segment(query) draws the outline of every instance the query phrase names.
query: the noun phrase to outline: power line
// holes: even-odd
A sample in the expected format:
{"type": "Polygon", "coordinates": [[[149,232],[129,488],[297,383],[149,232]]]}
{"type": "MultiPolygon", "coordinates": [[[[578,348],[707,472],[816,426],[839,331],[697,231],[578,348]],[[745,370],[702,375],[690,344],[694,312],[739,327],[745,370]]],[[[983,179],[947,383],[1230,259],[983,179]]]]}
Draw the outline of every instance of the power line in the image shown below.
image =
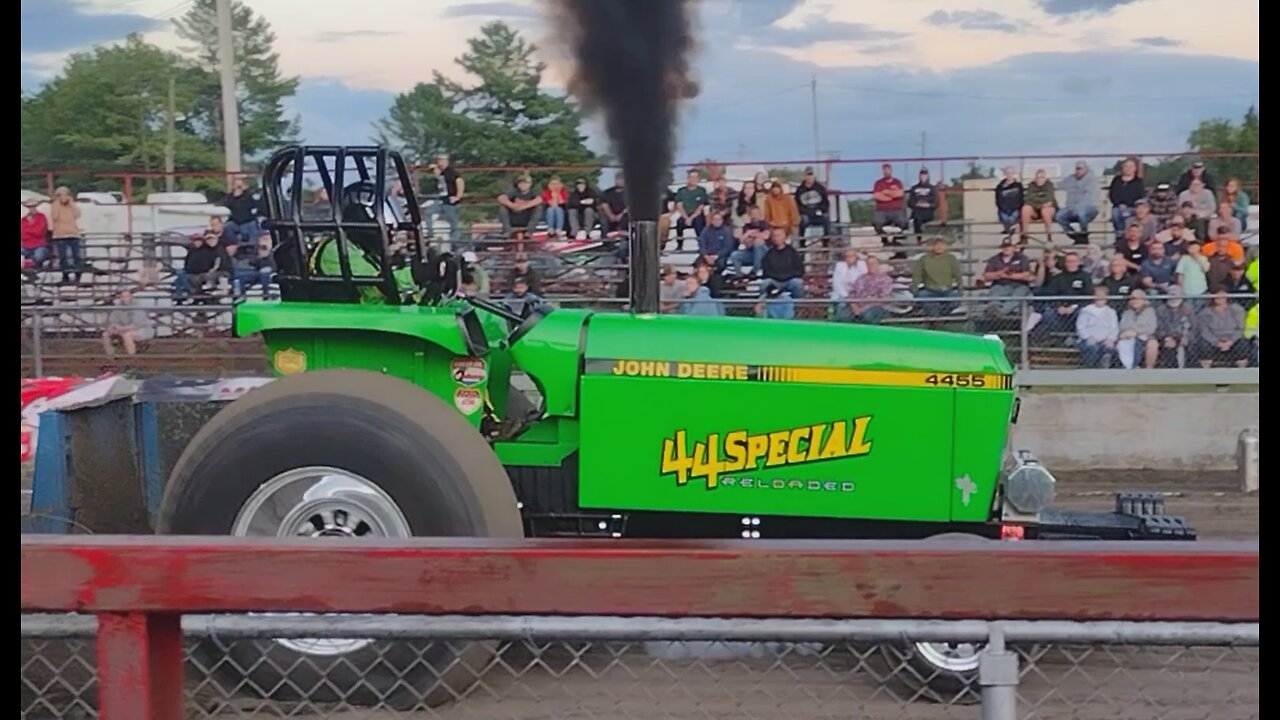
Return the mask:
{"type": "Polygon", "coordinates": [[[821,83],[828,88],[868,93],[935,98],[945,98],[1007,102],[1060,102],[1083,103],[1109,101],[1133,102],[1137,101],[1166,102],[1222,100],[1259,97],[1256,93],[1247,93],[1201,96],[1110,96],[1098,97],[1094,96],[1078,97],[1048,96],[999,96],[941,92],[937,91],[916,91],[849,85],[821,83]]]}

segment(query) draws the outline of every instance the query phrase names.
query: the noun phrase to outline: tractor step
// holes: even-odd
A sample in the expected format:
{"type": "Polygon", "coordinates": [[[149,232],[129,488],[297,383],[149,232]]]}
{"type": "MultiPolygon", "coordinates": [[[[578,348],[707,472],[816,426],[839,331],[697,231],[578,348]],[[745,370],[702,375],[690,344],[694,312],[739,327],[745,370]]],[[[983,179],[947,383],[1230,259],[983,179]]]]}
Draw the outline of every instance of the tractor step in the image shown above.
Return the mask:
{"type": "Polygon", "coordinates": [[[576,537],[619,538],[623,536],[626,524],[626,516],[618,514],[594,513],[527,513],[524,518],[526,534],[530,537],[576,537]]]}

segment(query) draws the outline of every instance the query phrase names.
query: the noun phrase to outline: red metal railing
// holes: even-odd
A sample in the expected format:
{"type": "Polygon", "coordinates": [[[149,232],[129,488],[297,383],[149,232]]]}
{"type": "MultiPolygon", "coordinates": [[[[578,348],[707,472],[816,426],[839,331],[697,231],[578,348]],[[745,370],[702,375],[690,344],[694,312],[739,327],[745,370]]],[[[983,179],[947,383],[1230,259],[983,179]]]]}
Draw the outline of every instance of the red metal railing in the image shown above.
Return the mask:
{"type": "Polygon", "coordinates": [[[895,541],[783,542],[492,541],[464,539],[422,539],[393,544],[216,538],[23,536],[21,554],[21,611],[97,613],[99,715],[102,720],[179,720],[183,705],[181,615],[198,613],[263,612],[761,617],[785,618],[1038,619],[1258,622],[1260,581],[1257,543],[1013,542],[960,546],[895,541]],[[315,583],[315,577],[359,578],[359,582],[315,583]]]}

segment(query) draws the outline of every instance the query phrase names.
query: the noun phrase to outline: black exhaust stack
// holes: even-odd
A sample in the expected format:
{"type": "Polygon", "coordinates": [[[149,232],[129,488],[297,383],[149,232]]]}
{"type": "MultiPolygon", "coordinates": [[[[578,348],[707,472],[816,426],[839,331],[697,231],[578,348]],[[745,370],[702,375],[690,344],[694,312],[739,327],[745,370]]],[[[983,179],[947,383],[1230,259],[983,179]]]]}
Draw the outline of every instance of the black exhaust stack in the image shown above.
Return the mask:
{"type": "Polygon", "coordinates": [[[661,246],[658,235],[658,222],[651,220],[638,220],[631,223],[629,241],[630,273],[630,303],[632,312],[643,314],[657,314],[660,310],[659,296],[660,270],[659,266],[661,246]]]}

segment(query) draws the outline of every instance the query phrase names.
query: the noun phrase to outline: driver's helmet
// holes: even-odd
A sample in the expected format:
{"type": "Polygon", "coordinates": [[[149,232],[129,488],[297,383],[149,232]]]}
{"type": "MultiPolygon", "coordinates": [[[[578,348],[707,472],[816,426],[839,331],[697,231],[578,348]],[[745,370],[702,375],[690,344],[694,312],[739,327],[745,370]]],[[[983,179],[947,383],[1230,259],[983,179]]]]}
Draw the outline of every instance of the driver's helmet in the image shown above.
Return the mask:
{"type": "MultiPolygon", "coordinates": [[[[344,190],[343,198],[342,219],[346,222],[369,222],[374,221],[376,217],[374,209],[377,199],[377,192],[375,182],[362,180],[349,184],[344,190]]],[[[382,212],[382,217],[388,228],[393,228],[402,222],[400,214],[393,203],[384,198],[382,212]]]]}

